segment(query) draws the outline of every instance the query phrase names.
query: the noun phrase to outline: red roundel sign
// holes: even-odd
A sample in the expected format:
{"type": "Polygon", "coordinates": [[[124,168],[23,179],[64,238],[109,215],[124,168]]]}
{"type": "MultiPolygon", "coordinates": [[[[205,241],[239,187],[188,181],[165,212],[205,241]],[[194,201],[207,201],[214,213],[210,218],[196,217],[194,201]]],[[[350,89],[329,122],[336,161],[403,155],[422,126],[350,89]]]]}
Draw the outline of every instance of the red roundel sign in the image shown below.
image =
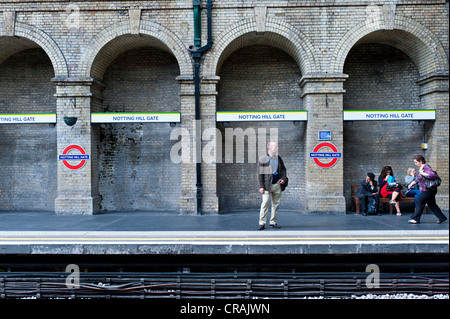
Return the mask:
{"type": "Polygon", "coordinates": [[[338,159],[342,157],[342,153],[339,153],[335,145],[329,142],[323,142],[318,144],[310,154],[310,158],[313,158],[314,162],[320,167],[325,168],[329,168],[333,166],[337,163],[338,159]],[[332,152],[321,152],[319,151],[323,148],[328,148],[332,150],[332,152]],[[328,158],[332,158],[332,160],[324,163],[319,160],[322,159],[330,159],[328,158]]]}
{"type": "Polygon", "coordinates": [[[85,151],[81,146],[77,145],[71,145],[67,147],[63,151],[62,155],[59,155],[59,160],[62,160],[63,164],[68,168],[72,170],[77,170],[81,168],[85,165],[87,160],[89,160],[89,155],[87,155],[85,151]],[[78,164],[72,165],[75,160],[78,164]],[[76,152],[68,153],[73,150],[76,150],[76,152]],[[71,161],[72,164],[71,164],[67,161],[71,161]]]}

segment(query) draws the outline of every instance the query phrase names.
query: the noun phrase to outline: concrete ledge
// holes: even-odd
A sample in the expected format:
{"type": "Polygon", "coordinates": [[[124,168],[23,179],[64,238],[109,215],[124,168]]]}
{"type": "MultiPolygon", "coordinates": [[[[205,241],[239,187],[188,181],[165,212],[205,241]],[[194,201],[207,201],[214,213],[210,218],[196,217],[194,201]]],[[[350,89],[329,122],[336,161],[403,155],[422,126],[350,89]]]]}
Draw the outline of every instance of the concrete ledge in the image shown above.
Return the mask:
{"type": "Polygon", "coordinates": [[[449,254],[449,230],[426,231],[422,230],[412,230],[410,231],[282,231],[274,233],[253,231],[231,231],[169,232],[111,232],[107,231],[55,232],[0,232],[0,254],[73,254],[77,255],[104,254],[118,255],[141,254],[193,254],[213,255],[228,254],[232,255],[311,254],[394,254],[428,253],[449,254]]]}

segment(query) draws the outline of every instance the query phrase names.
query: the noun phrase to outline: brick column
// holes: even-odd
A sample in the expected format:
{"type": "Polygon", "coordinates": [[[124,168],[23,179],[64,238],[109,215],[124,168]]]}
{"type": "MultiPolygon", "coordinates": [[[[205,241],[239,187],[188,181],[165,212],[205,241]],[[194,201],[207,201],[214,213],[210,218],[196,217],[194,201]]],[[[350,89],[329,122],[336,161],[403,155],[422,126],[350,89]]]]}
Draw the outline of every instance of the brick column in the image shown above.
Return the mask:
{"type": "Polygon", "coordinates": [[[439,188],[436,198],[438,204],[442,210],[449,211],[449,154],[448,133],[449,123],[449,76],[448,72],[437,72],[421,78],[418,82],[420,89],[421,107],[424,109],[436,109],[436,121],[431,122],[426,120],[425,125],[425,138],[429,148],[425,151],[422,151],[428,163],[437,171],[443,182],[439,188]]]}
{"type": "Polygon", "coordinates": [[[189,149],[188,155],[183,158],[182,164],[182,196],[180,202],[180,212],[185,213],[193,213],[197,212],[196,182],[196,135],[198,131],[202,136],[202,140],[199,159],[202,164],[202,212],[209,213],[217,213],[219,209],[218,207],[217,186],[217,175],[216,162],[207,160],[211,159],[210,152],[217,149],[211,149],[211,145],[216,145],[216,85],[218,82],[218,77],[203,79],[200,91],[201,122],[198,128],[195,118],[194,82],[192,78],[179,76],[178,79],[181,84],[181,131],[184,132],[185,144],[189,149]],[[202,154],[204,152],[209,154],[202,154]]]}
{"type": "MultiPolygon", "coordinates": [[[[219,203],[217,193],[217,156],[218,152],[217,148],[222,146],[217,144],[217,137],[221,140],[221,136],[217,136],[216,119],[216,109],[217,85],[219,81],[219,76],[212,76],[210,77],[203,77],[201,85],[201,97],[200,104],[201,108],[202,130],[202,172],[203,194],[203,204],[202,211],[208,213],[219,213],[219,203]]],[[[221,149],[218,153],[221,154],[221,149]]]]}
{"type": "Polygon", "coordinates": [[[196,213],[196,167],[193,154],[193,137],[194,131],[193,124],[195,121],[194,80],[193,82],[192,76],[180,76],[176,79],[180,82],[181,121],[180,125],[181,127],[180,138],[183,143],[181,169],[182,181],[182,194],[180,200],[180,213],[196,213]]]}
{"type": "MultiPolygon", "coordinates": [[[[59,157],[68,146],[75,145],[80,146],[89,157],[84,166],[78,169],[70,169],[63,164],[63,161],[58,159],[58,193],[55,202],[55,212],[58,214],[94,214],[99,211],[100,203],[100,198],[98,194],[97,144],[99,133],[99,128],[91,125],[91,106],[100,105],[99,98],[101,90],[92,78],[82,79],[76,78],[70,78],[65,80],[53,79],[57,87],[56,91],[57,103],[57,148],[59,157]],[[76,125],[70,126],[65,123],[64,117],[77,117],[76,125]]],[[[81,161],[77,160],[67,162],[75,167],[81,161]]],[[[81,154],[77,149],[68,153],[74,155],[81,154]]]]}
{"type": "MultiPolygon", "coordinates": [[[[345,214],[346,210],[346,206],[343,187],[344,187],[343,173],[343,159],[339,159],[335,165],[329,168],[320,168],[309,155],[320,142],[318,136],[319,131],[331,131],[331,141],[326,141],[334,144],[339,152],[343,153],[343,83],[348,75],[340,74],[307,74],[301,79],[300,84],[303,90],[302,97],[304,100],[304,107],[308,112],[308,119],[306,133],[305,150],[304,193],[300,195],[304,198],[304,209],[310,213],[332,213],[345,214]]],[[[331,152],[330,149],[324,148],[319,152],[331,152]]],[[[330,162],[330,159],[320,159],[325,163],[330,162]]]]}

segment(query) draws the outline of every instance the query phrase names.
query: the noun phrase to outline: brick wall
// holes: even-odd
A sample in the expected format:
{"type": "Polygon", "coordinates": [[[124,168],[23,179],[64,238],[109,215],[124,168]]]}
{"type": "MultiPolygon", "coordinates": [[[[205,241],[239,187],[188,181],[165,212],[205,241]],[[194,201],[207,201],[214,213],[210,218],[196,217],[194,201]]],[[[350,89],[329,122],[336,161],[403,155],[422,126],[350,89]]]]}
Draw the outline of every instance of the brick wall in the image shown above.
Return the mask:
{"type": "MultiPolygon", "coordinates": [[[[375,44],[363,44],[353,48],[349,54],[343,71],[350,76],[343,86],[346,90],[344,97],[344,110],[381,110],[422,109],[419,97],[418,71],[412,60],[404,53],[390,46],[375,44]]],[[[378,179],[382,167],[387,165],[392,166],[398,182],[404,182],[404,177],[409,167],[415,167],[412,160],[415,155],[424,152],[420,147],[422,143],[423,128],[417,121],[395,122],[390,121],[360,122],[344,123],[344,185],[347,202],[350,203],[350,194],[351,184],[357,183],[366,176],[367,172],[373,172],[378,179]]]]}
{"type": "MultiPolygon", "coordinates": [[[[373,108],[394,109],[436,109],[437,121],[425,123],[425,136],[430,148],[426,152],[427,159],[443,176],[444,183],[437,200],[448,211],[448,106],[449,4],[446,0],[354,1],[280,1],[213,1],[213,47],[203,55],[201,62],[201,114],[203,127],[218,127],[222,135],[226,129],[215,121],[215,112],[223,110],[252,110],[276,107],[308,111],[308,122],[298,125],[274,123],[269,125],[233,123],[228,128],[278,128],[280,149],[292,181],[283,196],[282,207],[307,212],[344,212],[349,203],[350,184],[358,181],[369,169],[377,175],[384,164],[392,165],[397,176],[403,176],[422,140],[422,128],[415,122],[343,123],[342,110],[373,108]],[[331,130],[334,142],[344,157],[331,169],[319,169],[308,156],[317,142],[318,130],[331,130]],[[371,130],[376,138],[372,143],[366,130],[371,130]]],[[[90,125],[90,113],[105,111],[140,111],[143,105],[159,110],[181,112],[182,122],[178,125],[192,133],[194,118],[194,95],[193,64],[188,49],[193,43],[193,13],[191,0],[171,1],[32,1],[0,0],[0,113],[23,112],[56,112],[58,120],[56,128],[45,125],[0,126],[0,170],[5,178],[0,181],[0,209],[26,209],[30,203],[26,186],[21,185],[22,193],[12,190],[11,185],[21,183],[23,174],[30,179],[29,185],[43,183],[50,185],[51,192],[35,194],[32,198],[46,198],[39,208],[64,213],[94,213],[100,210],[147,210],[164,209],[195,213],[195,167],[193,163],[167,164],[170,150],[175,142],[168,139],[172,130],[168,125],[138,124],[90,125]],[[83,169],[75,172],[69,171],[54,158],[69,144],[80,144],[92,157],[83,169]],[[40,167],[31,173],[32,158],[23,154],[24,140],[35,140],[40,167]],[[149,193],[150,166],[171,183],[158,183],[154,195],[149,193]],[[78,123],[71,128],[63,123],[63,116],[78,115],[78,123]],[[132,193],[119,200],[117,193],[132,193]]],[[[204,211],[218,212],[259,207],[259,196],[255,191],[254,163],[203,163],[204,211]]],[[[202,41],[206,44],[206,10],[202,10],[202,41]]]]}
{"type": "MultiPolygon", "coordinates": [[[[159,210],[178,211],[181,192],[181,174],[180,165],[174,164],[170,158],[170,152],[173,142],[168,138],[172,129],[167,123],[129,123],[125,124],[101,124],[99,147],[99,193],[102,198],[102,210],[119,211],[142,210],[159,210]]],[[[169,53],[156,48],[148,47],[140,49],[129,51],[119,56],[107,69],[103,79],[105,85],[103,107],[105,112],[178,112],[180,108],[179,84],[175,79],[179,71],[176,61],[169,53]]]]}
{"type": "MultiPolygon", "coordinates": [[[[5,124],[0,126],[0,175],[0,210],[42,210],[53,211],[57,185],[56,164],[56,129],[54,125],[44,124],[5,124]]],[[[30,49],[16,54],[5,60],[0,66],[0,105],[1,113],[56,113],[56,99],[54,95],[54,86],[50,81],[54,73],[50,60],[42,49],[30,49]]]]}
{"type": "MultiPolygon", "coordinates": [[[[221,78],[218,90],[218,111],[253,111],[276,110],[302,110],[301,90],[298,84],[301,74],[297,64],[286,52],[269,46],[251,46],[237,51],[230,56],[223,65],[219,74],[221,78]]],[[[222,163],[218,165],[218,190],[219,202],[221,211],[259,208],[261,199],[256,178],[256,156],[251,163],[248,158],[248,138],[245,146],[244,163],[237,163],[236,153],[240,152],[235,141],[232,149],[234,156],[233,163],[226,163],[226,130],[250,130],[258,135],[258,129],[265,129],[266,135],[262,137],[265,141],[269,142],[271,129],[277,129],[280,154],[284,161],[290,178],[289,186],[283,194],[283,207],[287,209],[298,209],[302,203],[299,194],[302,178],[300,169],[304,155],[303,151],[304,125],[294,126],[292,122],[252,123],[243,123],[235,122],[225,128],[222,124],[217,125],[222,135],[222,163]]],[[[266,144],[255,146],[266,151],[266,144]]]]}

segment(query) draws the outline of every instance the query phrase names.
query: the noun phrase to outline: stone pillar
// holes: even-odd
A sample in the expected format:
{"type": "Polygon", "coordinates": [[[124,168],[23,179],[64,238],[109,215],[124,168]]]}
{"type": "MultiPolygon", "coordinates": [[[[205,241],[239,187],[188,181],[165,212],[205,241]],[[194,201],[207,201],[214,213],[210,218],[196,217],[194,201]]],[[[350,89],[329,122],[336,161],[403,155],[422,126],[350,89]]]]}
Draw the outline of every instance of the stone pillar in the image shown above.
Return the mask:
{"type": "Polygon", "coordinates": [[[201,99],[200,104],[201,108],[202,130],[202,172],[203,194],[203,204],[202,211],[206,213],[219,213],[219,203],[217,193],[217,167],[218,153],[221,161],[222,137],[217,135],[221,133],[216,126],[216,111],[217,85],[220,78],[217,76],[211,76],[209,77],[203,77],[201,87],[201,99]],[[217,142],[219,138],[220,143],[217,142]]]}
{"type": "MultiPolygon", "coordinates": [[[[100,207],[100,198],[98,194],[97,143],[100,129],[91,125],[91,105],[102,104],[94,101],[96,92],[101,92],[98,83],[91,78],[83,79],[76,78],[63,79],[65,80],[53,79],[56,84],[57,112],[58,188],[58,193],[55,202],[55,213],[60,214],[94,214],[98,212],[100,207]],[[70,146],[81,147],[89,157],[81,167],[73,169],[67,167],[59,157],[70,146]],[[76,118],[76,123],[71,126],[67,124],[67,117],[76,118]]],[[[79,166],[83,162],[79,160],[69,160],[65,163],[73,168],[79,166]]],[[[78,149],[73,149],[66,154],[71,155],[79,155],[83,153],[78,149]]]]}
{"type": "MultiPolygon", "coordinates": [[[[337,148],[337,152],[343,153],[343,92],[343,83],[348,76],[344,74],[306,74],[301,80],[302,94],[304,109],[308,111],[308,119],[306,132],[305,151],[304,193],[302,195],[305,200],[304,208],[307,213],[331,213],[346,214],[346,206],[344,194],[343,166],[343,162],[342,158],[338,160],[336,164],[328,168],[323,168],[316,164],[310,154],[319,143],[324,142],[330,142],[337,148]],[[331,140],[327,141],[320,141],[318,136],[320,131],[331,131],[331,140]]],[[[318,152],[332,152],[331,148],[325,147],[318,152]]],[[[325,159],[319,159],[323,163],[329,163],[332,159],[325,159]]]]}
{"type": "Polygon", "coordinates": [[[181,84],[181,134],[183,134],[184,144],[184,151],[189,154],[183,154],[182,164],[182,196],[180,202],[180,213],[197,213],[196,165],[197,160],[201,161],[202,179],[202,212],[207,213],[218,213],[217,180],[217,174],[215,157],[216,147],[216,94],[217,96],[216,85],[218,82],[218,77],[208,78],[203,79],[201,84],[200,95],[201,123],[197,123],[195,119],[195,99],[194,82],[192,78],[179,76],[178,79],[181,84]],[[197,151],[196,142],[196,134],[201,134],[202,140],[198,158],[196,155],[197,151]]]}
{"type": "Polygon", "coordinates": [[[192,76],[179,76],[177,79],[180,83],[181,121],[179,130],[177,134],[182,143],[182,147],[181,151],[182,155],[181,169],[182,181],[182,194],[180,200],[180,213],[196,213],[196,168],[193,151],[193,139],[194,133],[195,113],[194,88],[194,82],[192,76]]]}
{"type": "Polygon", "coordinates": [[[425,140],[428,145],[428,149],[423,152],[424,156],[429,164],[437,171],[443,182],[439,189],[436,197],[437,203],[442,210],[449,211],[449,145],[448,141],[449,115],[449,76],[448,71],[433,73],[421,78],[418,82],[420,90],[421,105],[423,109],[436,109],[436,121],[425,121],[425,140]]]}

